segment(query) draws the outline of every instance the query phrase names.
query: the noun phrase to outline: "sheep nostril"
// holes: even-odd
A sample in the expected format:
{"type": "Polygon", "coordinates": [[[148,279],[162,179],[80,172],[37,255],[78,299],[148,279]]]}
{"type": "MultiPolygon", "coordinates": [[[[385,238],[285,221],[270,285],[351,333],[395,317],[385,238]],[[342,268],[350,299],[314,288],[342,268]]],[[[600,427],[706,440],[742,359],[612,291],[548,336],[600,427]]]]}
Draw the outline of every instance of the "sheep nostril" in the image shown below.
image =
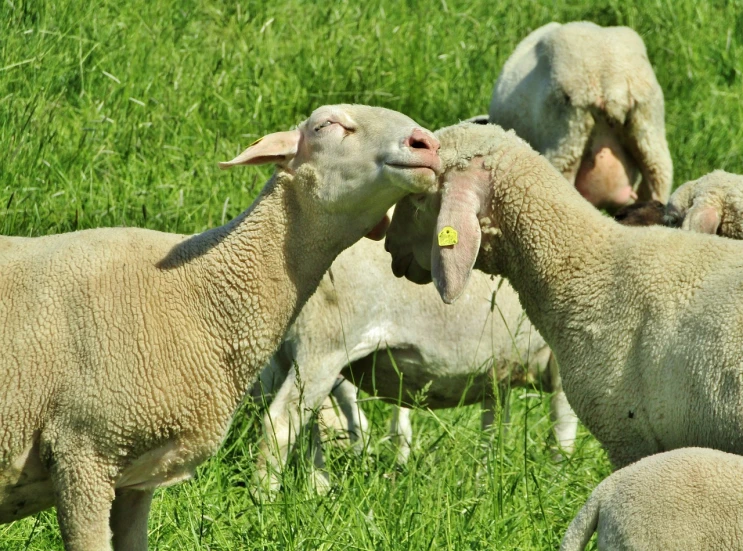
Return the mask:
{"type": "Polygon", "coordinates": [[[419,129],[415,129],[411,135],[407,139],[405,143],[407,146],[413,149],[423,149],[435,152],[439,149],[439,142],[433,137],[428,135],[419,129]]]}

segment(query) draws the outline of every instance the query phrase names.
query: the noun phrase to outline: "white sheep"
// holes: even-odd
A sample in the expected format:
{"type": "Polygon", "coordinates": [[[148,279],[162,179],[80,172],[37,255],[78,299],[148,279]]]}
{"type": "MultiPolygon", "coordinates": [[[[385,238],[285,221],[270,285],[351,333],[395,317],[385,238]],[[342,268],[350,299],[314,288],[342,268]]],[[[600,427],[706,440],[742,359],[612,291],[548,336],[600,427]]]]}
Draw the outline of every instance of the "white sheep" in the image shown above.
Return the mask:
{"type": "Polygon", "coordinates": [[[561,551],[582,551],[594,532],[598,530],[598,546],[599,550],[624,551],[686,550],[704,551],[743,550],[743,457],[707,448],[682,448],[645,458],[614,473],[599,484],[568,528],[562,542],[561,551]]]}
{"type": "Polygon", "coordinates": [[[65,546],[69,550],[109,550],[112,536],[114,548],[130,550],[147,548],[147,516],[154,488],[190,478],[196,466],[218,449],[237,406],[283,338],[284,332],[340,251],[368,233],[379,234],[389,207],[406,193],[432,185],[439,162],[435,137],[404,115],[377,107],[343,105],[321,107],[295,130],[267,135],[222,167],[275,162],[279,167],[251,207],[227,224],[192,237],[134,228],[99,229],[35,238],[2,238],[0,265],[0,350],[0,522],[9,522],[55,505],[65,546]]]}
{"type": "MultiPolygon", "coordinates": [[[[364,239],[340,254],[285,336],[284,342],[261,377],[262,387],[259,392],[270,393],[281,384],[263,420],[265,437],[260,446],[257,477],[269,491],[279,488],[277,472],[284,466],[299,429],[311,417],[308,413],[319,407],[332,388],[338,392],[347,385],[335,380],[341,372],[361,389],[388,402],[405,406],[420,405],[434,409],[483,402],[483,429],[493,422],[496,403],[505,404],[508,387],[531,386],[556,391],[552,412],[558,442],[564,450],[571,451],[578,422],[560,392],[560,383],[554,361],[548,370],[549,349],[527,319],[512,288],[503,279],[475,273],[462,297],[452,306],[443,305],[433,285],[415,286],[396,278],[389,271],[389,257],[380,244],[364,239]]],[[[398,446],[398,460],[403,463],[410,453],[412,434],[408,410],[394,411],[392,435],[398,446]]],[[[361,438],[365,420],[353,401],[354,391],[346,388],[346,399],[338,402],[346,417],[351,440],[361,438]]],[[[316,469],[312,474],[314,484],[320,489],[328,488],[326,474],[316,469]]]]}
{"type": "Polygon", "coordinates": [[[717,170],[698,179],[681,185],[671,196],[667,206],[657,201],[639,202],[621,208],[614,215],[614,219],[625,225],[662,225],[700,232],[714,234],[735,239],[743,239],[743,176],[717,170]]]}
{"type": "Polygon", "coordinates": [[[419,271],[431,267],[434,281],[445,302],[452,302],[462,293],[472,268],[506,277],[518,294],[527,315],[557,357],[565,395],[576,414],[606,449],[612,463],[618,468],[651,454],[686,446],[711,447],[734,453],[743,453],[743,251],[743,242],[660,227],[637,228],[621,226],[589,205],[546,160],[515,135],[492,125],[463,124],[436,132],[442,146],[439,154],[446,169],[440,195],[403,199],[424,211],[439,212],[434,226],[427,217],[400,219],[395,215],[387,240],[396,276],[409,272],[414,263],[419,271]],[[457,232],[457,244],[437,243],[439,233],[449,238],[457,232]]]}
{"type": "Polygon", "coordinates": [[[634,199],[667,201],[672,186],[672,163],[665,135],[663,94],[648,59],[644,43],[636,32],[626,27],[603,27],[587,22],[553,23],[538,28],[521,41],[505,63],[494,87],[489,112],[489,121],[514,131],[541,153],[596,207],[613,209],[634,199]],[[641,175],[642,179],[635,195],[632,187],[641,175]]]}
{"type": "Polygon", "coordinates": [[[743,176],[726,172],[721,170],[717,170],[696,180],[685,183],[675,190],[668,202],[668,210],[670,215],[678,220],[682,220],[681,228],[704,233],[716,234],[735,239],[743,239],[743,176]]]}

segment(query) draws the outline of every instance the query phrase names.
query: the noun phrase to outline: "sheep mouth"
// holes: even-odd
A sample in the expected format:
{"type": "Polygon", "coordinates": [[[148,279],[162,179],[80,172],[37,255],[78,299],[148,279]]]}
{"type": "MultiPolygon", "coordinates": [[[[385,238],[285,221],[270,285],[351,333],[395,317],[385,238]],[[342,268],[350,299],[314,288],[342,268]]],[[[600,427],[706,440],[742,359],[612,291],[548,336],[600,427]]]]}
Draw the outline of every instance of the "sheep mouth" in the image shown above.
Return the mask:
{"type": "Polygon", "coordinates": [[[426,164],[416,164],[394,163],[385,163],[386,166],[395,170],[409,172],[420,175],[437,179],[439,174],[438,167],[433,166],[426,164]]]}

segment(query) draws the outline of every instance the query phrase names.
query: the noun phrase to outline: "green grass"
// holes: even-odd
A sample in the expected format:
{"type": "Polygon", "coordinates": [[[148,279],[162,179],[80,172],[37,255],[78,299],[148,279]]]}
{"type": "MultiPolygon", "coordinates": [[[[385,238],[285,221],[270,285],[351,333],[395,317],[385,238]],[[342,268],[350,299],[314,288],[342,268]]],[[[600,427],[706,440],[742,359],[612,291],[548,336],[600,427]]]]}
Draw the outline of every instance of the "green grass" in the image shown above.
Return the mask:
{"type": "MultiPolygon", "coordinates": [[[[529,31],[549,21],[591,20],[603,25],[628,24],[641,33],[666,96],[667,128],[677,184],[718,168],[743,173],[743,2],[679,0],[535,1],[449,0],[338,2],[270,2],[122,1],[4,0],[0,6],[0,233],[31,236],[99,226],[134,225],[175,232],[196,232],[221,223],[246,208],[271,171],[265,167],[222,173],[215,167],[264,133],[289,128],[324,103],[355,102],[381,105],[403,111],[430,129],[487,111],[492,84],[504,59],[529,31]]],[[[327,497],[315,497],[307,488],[302,460],[295,461],[285,478],[285,490],[273,504],[254,503],[248,490],[257,435],[254,414],[239,415],[223,449],[199,469],[195,481],[159,491],[150,519],[151,547],[158,549],[555,549],[569,520],[610,467],[596,442],[583,432],[578,452],[569,462],[553,463],[548,449],[547,397],[522,391],[512,398],[513,425],[486,446],[480,435],[476,409],[468,408],[415,415],[417,447],[407,468],[395,467],[391,449],[380,443],[361,456],[337,449],[329,452],[336,487],[327,497]]],[[[50,511],[0,528],[0,549],[50,549],[61,546],[54,515],[50,511]]],[[[378,442],[389,419],[388,407],[375,403],[368,408],[378,442]]]]}

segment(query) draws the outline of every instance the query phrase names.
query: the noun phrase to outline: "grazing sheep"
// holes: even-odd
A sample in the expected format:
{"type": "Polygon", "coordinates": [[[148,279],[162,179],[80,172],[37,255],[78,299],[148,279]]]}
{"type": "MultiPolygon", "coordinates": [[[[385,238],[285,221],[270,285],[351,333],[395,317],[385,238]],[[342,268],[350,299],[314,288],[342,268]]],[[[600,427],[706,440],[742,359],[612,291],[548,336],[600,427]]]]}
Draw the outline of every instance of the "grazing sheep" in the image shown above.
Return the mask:
{"type": "Polygon", "coordinates": [[[669,215],[678,220],[682,220],[681,227],[686,230],[715,234],[735,239],[743,239],[743,176],[717,170],[696,180],[687,182],[679,187],[670,198],[668,204],[669,215]]]}
{"type": "Polygon", "coordinates": [[[115,549],[146,549],[148,511],[154,489],[189,478],[197,465],[218,449],[237,406],[279,344],[285,331],[339,253],[367,233],[380,235],[389,207],[407,192],[424,190],[433,183],[439,164],[436,139],[410,119],[394,111],[364,106],[321,106],[295,130],[265,136],[223,167],[276,162],[278,169],[250,208],[226,225],[190,237],[134,228],[99,229],[35,238],[3,238],[0,260],[0,350],[0,522],[9,522],[55,505],[65,546],[69,550],[109,550],[112,536],[115,549]]]}
{"type": "Polygon", "coordinates": [[[665,135],[663,94],[648,59],[644,43],[636,32],[626,27],[601,27],[587,21],[562,24],[552,22],[534,31],[523,40],[505,63],[495,85],[489,110],[490,122],[513,130],[547,158],[591,203],[600,208],[614,209],[634,199],[667,201],[672,185],[672,163],[665,135]],[[642,179],[636,195],[632,187],[640,175],[642,179]]]}
{"type": "MultiPolygon", "coordinates": [[[[280,486],[276,472],[284,466],[300,426],[311,417],[304,412],[317,409],[333,387],[337,387],[336,377],[341,373],[361,389],[388,402],[405,406],[422,405],[434,409],[483,402],[483,428],[493,423],[493,406],[503,402],[510,386],[531,386],[560,391],[554,361],[548,370],[549,348],[527,320],[514,291],[504,280],[474,273],[466,292],[454,306],[444,305],[432,285],[418,287],[393,277],[389,269],[389,257],[380,244],[364,239],[340,254],[285,336],[284,341],[261,377],[263,393],[270,393],[272,381],[283,381],[263,420],[265,438],[261,441],[257,477],[271,492],[280,486]],[[500,388],[500,396],[493,396],[494,387],[500,388]]],[[[552,398],[558,443],[567,451],[571,451],[578,423],[564,398],[552,398]]],[[[392,434],[398,445],[398,460],[404,462],[409,454],[412,435],[408,410],[394,413],[392,434]]],[[[351,440],[361,438],[356,404],[341,401],[341,409],[346,409],[351,440]]],[[[326,474],[316,470],[312,473],[316,488],[327,488],[326,474]]]]}
{"type": "Polygon", "coordinates": [[[599,484],[568,528],[562,542],[561,551],[583,551],[594,531],[598,531],[598,546],[599,550],[624,551],[688,550],[702,551],[743,550],[743,457],[706,448],[682,448],[645,458],[614,473],[599,484]]]}
{"type": "Polygon", "coordinates": [[[387,240],[396,275],[429,270],[444,301],[450,304],[461,294],[473,267],[509,279],[529,318],[551,348],[558,362],[565,394],[578,417],[603,445],[616,468],[655,453],[686,446],[710,447],[743,454],[743,242],[660,227],[636,228],[621,226],[586,203],[550,163],[512,133],[493,125],[481,126],[464,123],[438,132],[445,171],[440,193],[430,197],[412,196],[399,202],[387,240]],[[427,214],[417,218],[397,216],[410,204],[427,214]],[[438,245],[437,236],[451,237],[456,231],[458,239],[438,245]],[[435,224],[431,224],[430,212],[439,212],[435,224]]]}
{"type": "Polygon", "coordinates": [[[735,239],[743,239],[743,176],[732,174],[719,170],[682,185],[672,194],[667,205],[654,201],[634,203],[621,208],[614,215],[615,220],[626,225],[664,225],[668,227],[681,227],[682,229],[718,235],[735,239]]]}

